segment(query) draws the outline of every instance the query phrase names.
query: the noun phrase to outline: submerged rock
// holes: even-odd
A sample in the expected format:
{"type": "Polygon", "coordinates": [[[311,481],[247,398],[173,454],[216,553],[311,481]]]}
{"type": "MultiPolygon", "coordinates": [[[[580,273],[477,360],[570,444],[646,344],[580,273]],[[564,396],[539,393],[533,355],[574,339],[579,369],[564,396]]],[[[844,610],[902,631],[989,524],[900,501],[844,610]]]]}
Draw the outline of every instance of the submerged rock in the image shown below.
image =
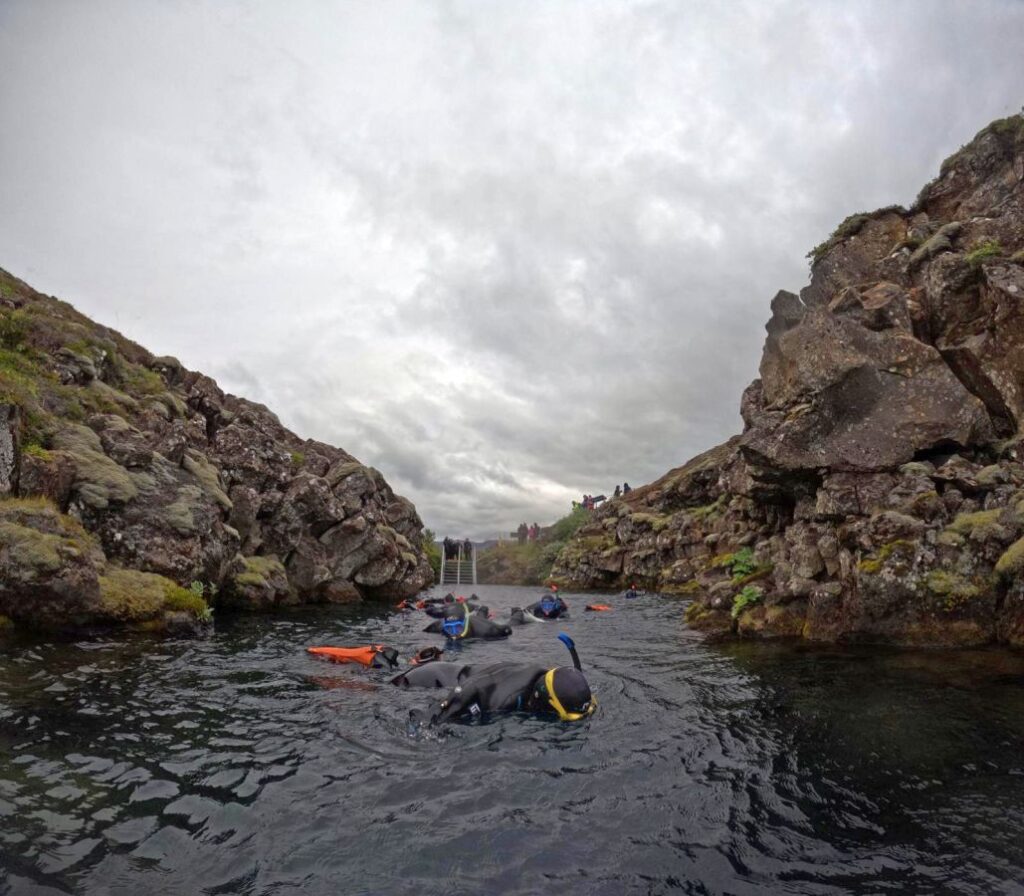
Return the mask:
{"type": "Polygon", "coordinates": [[[926,645],[977,645],[998,641],[1024,646],[1024,466],[1019,462],[1024,384],[1024,116],[994,122],[947,162],[910,211],[894,207],[849,217],[813,254],[811,284],[798,295],[780,291],[772,301],[759,379],[746,389],[741,402],[744,434],[598,510],[557,558],[552,576],[567,586],[621,588],[631,583],[692,598],[686,616],[692,626],[718,635],[873,641],[926,645]]]}

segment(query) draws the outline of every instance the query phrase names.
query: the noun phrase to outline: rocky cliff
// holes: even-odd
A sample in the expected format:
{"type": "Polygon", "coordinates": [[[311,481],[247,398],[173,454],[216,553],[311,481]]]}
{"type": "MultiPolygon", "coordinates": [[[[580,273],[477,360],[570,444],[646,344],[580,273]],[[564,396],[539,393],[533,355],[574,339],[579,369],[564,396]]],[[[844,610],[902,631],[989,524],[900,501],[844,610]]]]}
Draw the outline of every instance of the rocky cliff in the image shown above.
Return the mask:
{"type": "Polygon", "coordinates": [[[561,553],[552,575],[569,586],[613,588],[635,580],[650,588],[692,596],[687,620],[709,631],[759,637],[792,636],[824,640],[867,640],[911,644],[981,644],[998,641],[1024,645],[1024,470],[1020,432],[1024,413],[1024,116],[992,123],[948,161],[909,210],[895,207],[849,217],[812,254],[811,280],[799,296],[781,291],[773,299],[759,375],[741,397],[744,433],[602,509],[561,553]]]}
{"type": "Polygon", "coordinates": [[[380,473],[338,448],[294,435],[266,407],[224,393],[211,378],[188,370],[172,357],[156,357],[112,330],[96,324],[62,301],[38,293],[0,270],[0,621],[40,626],[127,623],[156,629],[208,616],[207,600],[219,608],[265,609],[285,604],[407,597],[433,581],[422,545],[422,524],[411,502],[394,494],[380,473]]]}

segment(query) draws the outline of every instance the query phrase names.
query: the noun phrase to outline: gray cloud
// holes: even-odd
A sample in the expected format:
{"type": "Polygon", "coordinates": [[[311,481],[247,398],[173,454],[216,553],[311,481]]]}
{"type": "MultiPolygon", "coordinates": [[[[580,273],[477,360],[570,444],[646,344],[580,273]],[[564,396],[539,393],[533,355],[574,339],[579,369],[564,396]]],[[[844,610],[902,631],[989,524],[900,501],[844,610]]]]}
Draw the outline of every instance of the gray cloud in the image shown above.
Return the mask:
{"type": "Polygon", "coordinates": [[[644,483],[738,430],[738,396],[756,371],[768,301],[778,288],[798,289],[806,280],[805,253],[850,212],[910,201],[944,158],[993,118],[1019,110],[1024,76],[1024,8],[1018,2],[762,3],[705,4],[672,2],[291,4],[259,3],[25,2],[0,5],[0,115],[0,264],[150,347],[218,376],[225,388],[265,403],[301,434],[334,442],[382,471],[439,533],[493,535],[526,520],[551,521],[581,492],[610,492],[616,482],[644,483]]]}

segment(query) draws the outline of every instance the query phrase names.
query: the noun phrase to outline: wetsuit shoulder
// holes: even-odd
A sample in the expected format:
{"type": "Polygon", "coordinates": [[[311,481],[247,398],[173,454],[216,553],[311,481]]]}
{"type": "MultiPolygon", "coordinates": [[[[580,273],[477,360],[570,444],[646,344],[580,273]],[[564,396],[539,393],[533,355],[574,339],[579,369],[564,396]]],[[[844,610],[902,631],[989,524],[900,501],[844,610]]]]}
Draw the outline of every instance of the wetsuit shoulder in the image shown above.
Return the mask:
{"type": "Polygon", "coordinates": [[[451,688],[469,676],[472,671],[473,666],[457,663],[435,661],[408,669],[390,680],[393,685],[416,688],[451,688]]]}

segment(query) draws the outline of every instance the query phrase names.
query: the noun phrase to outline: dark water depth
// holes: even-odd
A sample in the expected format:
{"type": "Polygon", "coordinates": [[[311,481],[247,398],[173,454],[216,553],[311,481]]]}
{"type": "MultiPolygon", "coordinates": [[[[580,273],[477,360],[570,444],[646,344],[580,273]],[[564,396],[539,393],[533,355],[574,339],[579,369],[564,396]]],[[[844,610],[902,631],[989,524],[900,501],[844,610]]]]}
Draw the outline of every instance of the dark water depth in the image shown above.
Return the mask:
{"type": "MultiPolygon", "coordinates": [[[[574,619],[519,628],[508,642],[467,642],[458,658],[481,663],[503,658],[567,664],[557,631],[573,635],[600,705],[595,717],[576,726],[516,715],[450,728],[442,737],[409,736],[407,713],[435,695],[389,687],[382,674],[321,662],[304,654],[305,645],[385,642],[407,653],[442,640],[422,633],[427,617],[363,607],[280,617],[221,620],[208,640],[163,642],[144,638],[6,644],[0,659],[0,894],[410,894],[661,894],[1024,893],[1024,655],[1001,652],[933,653],[704,643],[684,626],[679,601],[653,596],[630,601],[612,597],[613,613],[583,614],[583,596],[566,595],[574,619]]],[[[476,589],[499,617],[534,598],[535,590],[483,586],[476,589]]]]}

